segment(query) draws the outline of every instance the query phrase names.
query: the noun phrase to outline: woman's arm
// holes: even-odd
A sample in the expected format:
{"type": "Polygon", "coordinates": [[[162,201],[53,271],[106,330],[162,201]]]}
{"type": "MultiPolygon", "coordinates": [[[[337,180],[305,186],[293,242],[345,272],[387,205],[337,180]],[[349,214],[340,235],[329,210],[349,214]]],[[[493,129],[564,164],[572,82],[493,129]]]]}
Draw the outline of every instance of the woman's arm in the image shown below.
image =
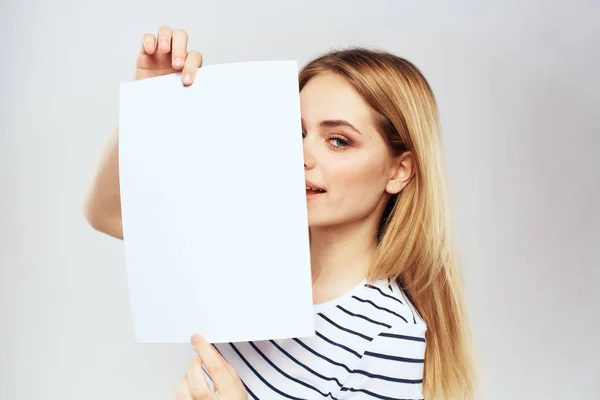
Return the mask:
{"type": "MultiPolygon", "coordinates": [[[[202,64],[202,55],[197,51],[187,51],[188,35],[186,31],[179,29],[174,30],[168,26],[160,27],[156,36],[149,33],[143,35],[141,48],[137,58],[135,79],[138,80],[165,75],[177,72],[181,72],[182,83],[187,86],[192,84],[198,70],[202,64]]],[[[102,155],[94,177],[84,202],[83,211],[86,219],[94,229],[119,239],[123,239],[118,157],[118,144],[119,130],[118,127],[110,138],[102,155]]]]}
{"type": "Polygon", "coordinates": [[[110,137],[100,158],[99,163],[90,187],[86,195],[83,208],[84,215],[89,224],[96,230],[122,240],[123,238],[119,176],[118,155],[118,139],[119,129],[117,128],[110,137]]]}

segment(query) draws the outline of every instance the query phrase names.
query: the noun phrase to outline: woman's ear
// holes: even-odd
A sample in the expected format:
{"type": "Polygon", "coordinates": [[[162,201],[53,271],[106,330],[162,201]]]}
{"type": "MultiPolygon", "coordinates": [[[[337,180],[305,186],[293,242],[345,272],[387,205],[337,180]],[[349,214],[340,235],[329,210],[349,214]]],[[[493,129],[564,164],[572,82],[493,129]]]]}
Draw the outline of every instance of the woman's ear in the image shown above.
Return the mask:
{"type": "Polygon", "coordinates": [[[408,184],[415,172],[414,157],[410,151],[407,151],[392,160],[390,177],[386,186],[386,191],[390,194],[395,194],[400,193],[403,188],[408,184]]]}

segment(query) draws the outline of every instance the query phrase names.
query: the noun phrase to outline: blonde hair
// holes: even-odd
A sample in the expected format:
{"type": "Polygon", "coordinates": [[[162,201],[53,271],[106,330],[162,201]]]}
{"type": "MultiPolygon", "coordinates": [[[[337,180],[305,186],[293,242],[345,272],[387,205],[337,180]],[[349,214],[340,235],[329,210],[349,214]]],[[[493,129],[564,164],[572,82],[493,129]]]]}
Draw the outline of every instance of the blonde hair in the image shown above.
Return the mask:
{"type": "Polygon", "coordinates": [[[427,325],[423,389],[426,399],[472,399],[474,395],[474,373],[471,352],[470,334],[454,242],[444,154],[440,135],[437,106],[434,94],[424,76],[411,62],[387,52],[362,48],[330,51],[308,63],[300,72],[299,81],[300,91],[313,76],[327,72],[334,73],[346,79],[372,108],[376,125],[394,157],[410,150],[414,158],[415,174],[401,193],[392,197],[381,219],[376,260],[370,271],[370,279],[395,279],[410,298],[427,325]]]}

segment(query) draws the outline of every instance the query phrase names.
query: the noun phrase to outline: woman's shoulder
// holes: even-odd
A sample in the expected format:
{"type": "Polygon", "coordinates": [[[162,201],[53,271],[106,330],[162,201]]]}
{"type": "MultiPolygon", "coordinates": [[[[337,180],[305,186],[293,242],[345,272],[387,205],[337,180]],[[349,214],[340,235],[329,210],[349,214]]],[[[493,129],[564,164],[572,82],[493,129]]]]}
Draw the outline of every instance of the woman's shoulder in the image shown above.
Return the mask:
{"type": "Polygon", "coordinates": [[[426,343],[425,335],[427,326],[406,294],[395,282],[385,281],[367,282],[353,295],[353,299],[362,303],[362,309],[356,314],[378,326],[360,352],[360,358],[356,362],[341,389],[341,393],[361,393],[380,398],[423,398],[422,389],[426,343]]]}
{"type": "Polygon", "coordinates": [[[417,331],[426,330],[426,323],[418,312],[407,294],[396,282],[389,280],[378,280],[364,283],[361,291],[355,295],[355,300],[361,302],[365,305],[364,310],[368,312],[373,318],[377,318],[387,326],[387,331],[392,331],[399,329],[404,331],[408,329],[417,331]]]}
{"type": "Polygon", "coordinates": [[[316,332],[325,338],[353,349],[355,355],[363,353],[373,342],[390,344],[395,343],[403,343],[403,345],[417,345],[424,344],[426,325],[406,294],[400,288],[396,283],[385,280],[375,281],[369,281],[365,280],[340,298],[327,303],[315,306],[316,322],[316,332]]]}

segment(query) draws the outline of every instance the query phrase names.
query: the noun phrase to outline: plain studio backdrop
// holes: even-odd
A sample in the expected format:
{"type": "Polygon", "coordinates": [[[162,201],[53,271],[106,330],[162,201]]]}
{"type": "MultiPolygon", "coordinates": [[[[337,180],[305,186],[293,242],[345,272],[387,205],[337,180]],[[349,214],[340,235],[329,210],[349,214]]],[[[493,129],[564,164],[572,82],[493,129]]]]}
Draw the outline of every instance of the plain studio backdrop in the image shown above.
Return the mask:
{"type": "Polygon", "coordinates": [[[168,400],[194,355],[189,345],[143,345],[134,343],[122,242],[93,231],[81,215],[82,199],[105,141],[117,124],[119,83],[132,80],[142,35],[164,24],[190,32],[190,47],[203,52],[205,65],[238,61],[296,59],[301,65],[329,48],[361,45],[389,50],[414,62],[430,81],[438,100],[449,167],[460,250],[482,386],[480,399],[587,399],[600,397],[599,339],[600,273],[600,164],[596,155],[600,146],[599,92],[600,6],[597,1],[507,1],[488,3],[472,1],[436,2],[380,1],[286,1],[90,2],[38,0],[0,3],[1,62],[0,178],[0,400],[135,399],[168,400]]]}

